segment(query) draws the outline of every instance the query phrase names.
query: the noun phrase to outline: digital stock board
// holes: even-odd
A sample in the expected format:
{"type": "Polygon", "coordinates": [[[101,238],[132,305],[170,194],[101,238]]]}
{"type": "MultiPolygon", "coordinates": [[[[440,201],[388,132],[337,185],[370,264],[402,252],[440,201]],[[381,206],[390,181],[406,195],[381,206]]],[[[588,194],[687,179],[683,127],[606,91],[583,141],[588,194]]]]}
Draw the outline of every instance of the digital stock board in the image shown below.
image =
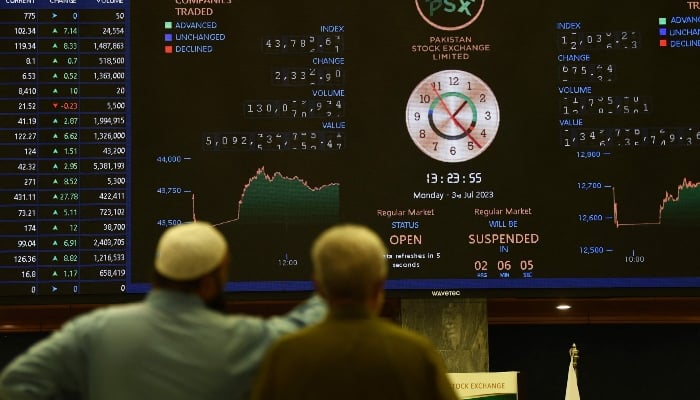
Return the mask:
{"type": "Polygon", "coordinates": [[[450,296],[575,293],[690,293],[700,289],[700,274],[694,257],[700,225],[700,1],[584,1],[405,0],[401,1],[322,0],[1,0],[0,19],[0,301],[68,302],[89,296],[142,294],[148,290],[157,239],[166,227],[198,220],[212,222],[229,238],[233,257],[226,292],[261,298],[298,295],[311,290],[310,242],[326,227],[343,222],[363,223],[378,231],[388,246],[390,296],[450,296]]]}

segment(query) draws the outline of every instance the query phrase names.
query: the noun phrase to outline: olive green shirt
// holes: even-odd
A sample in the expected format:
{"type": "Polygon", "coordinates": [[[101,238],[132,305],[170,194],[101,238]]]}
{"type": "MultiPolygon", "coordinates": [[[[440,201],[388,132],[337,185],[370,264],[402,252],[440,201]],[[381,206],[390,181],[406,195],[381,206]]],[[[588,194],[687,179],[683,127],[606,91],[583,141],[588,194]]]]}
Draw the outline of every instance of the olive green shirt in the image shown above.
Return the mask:
{"type": "Polygon", "coordinates": [[[334,309],[325,321],[280,339],[268,351],[253,389],[252,400],[351,400],[410,400],[457,400],[456,393],[448,381],[443,361],[426,337],[370,314],[358,308],[334,309]]]}

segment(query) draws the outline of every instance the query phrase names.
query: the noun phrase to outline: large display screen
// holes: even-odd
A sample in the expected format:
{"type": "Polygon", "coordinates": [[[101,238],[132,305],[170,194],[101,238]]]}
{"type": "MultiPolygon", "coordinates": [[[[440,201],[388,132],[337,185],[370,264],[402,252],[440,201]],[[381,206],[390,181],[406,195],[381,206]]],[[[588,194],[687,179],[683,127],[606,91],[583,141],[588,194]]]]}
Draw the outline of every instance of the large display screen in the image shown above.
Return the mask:
{"type": "Polygon", "coordinates": [[[166,227],[198,220],[216,224],[230,240],[233,257],[227,292],[261,298],[300,295],[311,290],[309,248],[314,237],[327,226],[343,222],[365,223],[380,232],[388,246],[390,296],[463,296],[513,293],[546,296],[556,293],[688,293],[700,289],[700,272],[694,258],[700,226],[700,1],[574,1],[413,0],[391,1],[337,0],[1,0],[0,15],[0,301],[71,301],[90,296],[142,294],[148,290],[156,241],[166,227]]]}

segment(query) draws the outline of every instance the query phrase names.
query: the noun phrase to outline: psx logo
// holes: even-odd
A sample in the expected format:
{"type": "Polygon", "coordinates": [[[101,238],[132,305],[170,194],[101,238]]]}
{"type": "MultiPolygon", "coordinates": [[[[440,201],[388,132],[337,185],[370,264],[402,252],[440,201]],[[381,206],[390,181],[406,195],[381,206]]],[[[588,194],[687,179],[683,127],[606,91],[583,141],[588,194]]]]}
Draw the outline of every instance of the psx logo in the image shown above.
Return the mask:
{"type": "Polygon", "coordinates": [[[472,16],[469,8],[476,0],[459,0],[460,5],[458,6],[454,1],[450,0],[425,0],[425,2],[429,3],[429,14],[432,18],[435,14],[435,13],[441,10],[447,13],[463,13],[470,17],[472,16]]]}
{"type": "Polygon", "coordinates": [[[469,25],[477,19],[483,8],[486,0],[415,0],[416,6],[421,17],[430,25],[438,29],[451,31],[462,29],[469,25]]]}

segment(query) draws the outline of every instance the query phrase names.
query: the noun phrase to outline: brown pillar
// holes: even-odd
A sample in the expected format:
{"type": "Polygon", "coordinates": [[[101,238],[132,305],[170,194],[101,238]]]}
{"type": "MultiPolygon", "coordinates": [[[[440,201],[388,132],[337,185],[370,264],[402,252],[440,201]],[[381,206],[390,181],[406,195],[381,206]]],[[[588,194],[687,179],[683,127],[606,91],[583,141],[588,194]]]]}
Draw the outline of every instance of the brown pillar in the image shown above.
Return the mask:
{"type": "Polygon", "coordinates": [[[488,330],[487,307],[486,299],[401,299],[401,325],[419,332],[427,336],[434,344],[438,351],[444,358],[448,371],[452,373],[475,372],[489,372],[488,351],[488,330]]]}

